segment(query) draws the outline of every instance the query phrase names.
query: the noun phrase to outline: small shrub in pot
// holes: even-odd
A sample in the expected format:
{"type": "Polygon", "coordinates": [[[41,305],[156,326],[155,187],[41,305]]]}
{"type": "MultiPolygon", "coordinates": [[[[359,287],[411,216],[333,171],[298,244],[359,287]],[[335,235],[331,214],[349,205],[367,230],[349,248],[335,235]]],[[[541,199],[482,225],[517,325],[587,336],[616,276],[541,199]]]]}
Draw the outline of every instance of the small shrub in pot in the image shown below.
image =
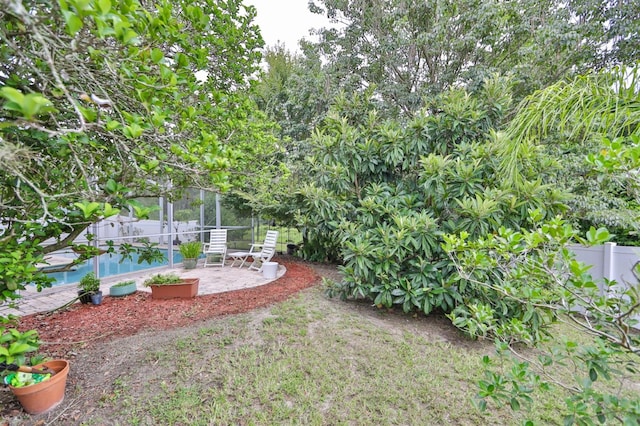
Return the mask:
{"type": "Polygon", "coordinates": [[[147,287],[151,286],[168,285],[178,284],[182,282],[182,279],[176,274],[171,273],[169,274],[156,274],[147,279],[142,284],[147,287]]]}
{"type": "Polygon", "coordinates": [[[82,303],[91,303],[91,295],[99,292],[100,286],[100,281],[92,271],[83,276],[80,281],[78,285],[78,294],[82,303]]]}
{"type": "Polygon", "coordinates": [[[180,254],[182,255],[183,261],[183,266],[187,269],[191,269],[195,268],[197,264],[197,260],[202,250],[202,244],[198,241],[192,241],[181,244],[179,247],[180,254]]]}

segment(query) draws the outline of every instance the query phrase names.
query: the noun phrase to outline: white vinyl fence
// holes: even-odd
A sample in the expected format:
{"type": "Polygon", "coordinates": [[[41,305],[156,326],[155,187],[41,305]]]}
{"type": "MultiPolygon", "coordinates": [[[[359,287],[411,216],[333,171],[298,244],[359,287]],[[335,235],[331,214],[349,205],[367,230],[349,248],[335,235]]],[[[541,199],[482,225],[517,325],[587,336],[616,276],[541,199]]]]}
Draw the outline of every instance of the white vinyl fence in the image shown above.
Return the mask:
{"type": "Polygon", "coordinates": [[[603,245],[590,247],[578,246],[572,246],[571,249],[576,255],[577,260],[593,266],[589,272],[595,280],[601,280],[605,278],[616,281],[621,284],[626,283],[634,285],[638,284],[636,279],[632,272],[634,265],[640,261],[640,247],[619,246],[614,243],[606,243],[603,245]]]}
{"type": "MultiPolygon", "coordinates": [[[[589,272],[596,282],[602,283],[604,278],[611,280],[615,280],[619,286],[626,288],[640,285],[632,272],[635,264],[640,261],[640,247],[619,246],[614,243],[606,243],[603,245],[590,247],[578,246],[572,246],[571,249],[576,255],[576,259],[588,265],[592,266],[589,272]]],[[[640,321],[640,312],[633,317],[640,321]]]]}

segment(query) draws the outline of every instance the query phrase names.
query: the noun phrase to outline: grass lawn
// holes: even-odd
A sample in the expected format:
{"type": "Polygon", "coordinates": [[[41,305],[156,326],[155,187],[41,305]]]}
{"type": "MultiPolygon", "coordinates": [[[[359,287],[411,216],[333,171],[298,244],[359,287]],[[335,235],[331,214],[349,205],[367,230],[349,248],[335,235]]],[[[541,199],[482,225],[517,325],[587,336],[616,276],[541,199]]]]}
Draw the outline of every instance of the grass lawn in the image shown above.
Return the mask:
{"type": "MultiPolygon", "coordinates": [[[[561,424],[562,395],[549,393],[529,412],[512,413],[507,407],[488,413],[479,413],[471,403],[476,391],[475,381],[482,375],[480,364],[481,355],[494,352],[492,343],[467,340],[442,317],[412,317],[375,309],[368,305],[325,298],[319,286],[301,293],[293,299],[271,307],[239,315],[220,318],[194,326],[136,340],[138,347],[123,354],[122,370],[103,391],[97,408],[84,419],[83,424],[170,425],[272,425],[289,424],[312,425],[499,425],[521,424],[528,417],[538,424],[561,424]]],[[[126,347],[126,341],[114,343],[126,347]]]]}

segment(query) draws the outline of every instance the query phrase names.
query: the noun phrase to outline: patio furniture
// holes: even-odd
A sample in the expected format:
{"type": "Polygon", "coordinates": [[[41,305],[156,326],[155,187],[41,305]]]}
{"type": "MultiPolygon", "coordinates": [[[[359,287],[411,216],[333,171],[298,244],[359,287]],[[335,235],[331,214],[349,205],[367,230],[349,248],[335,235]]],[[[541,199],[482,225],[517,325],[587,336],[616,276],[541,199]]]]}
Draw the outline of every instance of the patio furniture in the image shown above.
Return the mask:
{"type": "Polygon", "coordinates": [[[256,243],[252,244],[249,251],[243,251],[226,253],[228,258],[232,259],[232,267],[238,262],[240,262],[239,268],[241,268],[247,263],[247,259],[250,257],[254,260],[249,267],[249,269],[258,269],[250,267],[255,265],[257,260],[259,260],[266,248],[268,256],[271,247],[273,250],[270,258],[275,254],[276,242],[277,244],[278,231],[267,231],[264,242],[261,244],[256,243]]]}
{"type": "Polygon", "coordinates": [[[237,262],[240,262],[239,268],[242,268],[247,261],[248,258],[252,253],[248,251],[241,251],[237,252],[233,252],[227,253],[227,256],[232,262],[230,266],[233,267],[235,266],[237,262]]]}
{"type": "Polygon", "coordinates": [[[272,258],[275,254],[276,250],[275,246],[265,246],[260,252],[256,254],[252,255],[253,261],[249,267],[250,270],[262,271],[262,267],[265,262],[270,262],[272,258]]]}
{"type": "Polygon", "coordinates": [[[225,262],[227,255],[227,229],[215,229],[210,231],[210,242],[203,245],[203,252],[205,255],[204,267],[211,266],[219,266],[224,267],[225,262]]]}

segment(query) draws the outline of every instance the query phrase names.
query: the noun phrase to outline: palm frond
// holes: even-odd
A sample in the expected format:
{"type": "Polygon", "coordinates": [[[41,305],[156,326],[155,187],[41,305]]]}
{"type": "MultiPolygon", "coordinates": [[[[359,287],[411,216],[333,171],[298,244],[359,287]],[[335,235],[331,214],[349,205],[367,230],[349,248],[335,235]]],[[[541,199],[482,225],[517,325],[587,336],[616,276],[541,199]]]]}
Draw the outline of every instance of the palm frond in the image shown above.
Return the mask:
{"type": "Polygon", "coordinates": [[[618,67],[610,71],[579,76],[568,82],[562,81],[536,92],[524,99],[519,107],[518,112],[505,131],[505,137],[499,138],[499,148],[502,156],[501,171],[506,179],[516,184],[523,183],[519,167],[521,157],[527,145],[539,143],[552,133],[560,134],[564,138],[583,144],[588,139],[601,136],[614,137],[632,134],[640,134],[640,66],[634,67],[618,67]]]}

